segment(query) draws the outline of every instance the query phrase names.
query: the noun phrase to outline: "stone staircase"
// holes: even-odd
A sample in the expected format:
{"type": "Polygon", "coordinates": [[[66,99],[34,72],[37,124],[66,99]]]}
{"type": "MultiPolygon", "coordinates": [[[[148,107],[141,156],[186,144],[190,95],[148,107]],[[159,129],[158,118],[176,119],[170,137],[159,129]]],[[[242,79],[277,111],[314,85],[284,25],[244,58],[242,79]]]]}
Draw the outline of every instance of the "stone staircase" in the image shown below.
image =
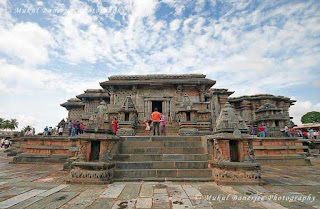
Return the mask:
{"type": "Polygon", "coordinates": [[[207,155],[203,146],[202,146],[200,137],[179,137],[181,136],[159,137],[136,136],[134,137],[125,137],[125,140],[119,145],[119,154],[115,156],[114,160],[116,161],[115,180],[118,181],[138,181],[142,180],[147,181],[212,181],[212,173],[208,166],[207,155]]]}
{"type": "MultiPolygon", "coordinates": [[[[140,125],[137,126],[136,135],[137,136],[153,136],[153,128],[151,125],[151,130],[149,131],[145,131],[145,125],[138,124],[140,125]]],[[[167,136],[179,136],[179,126],[177,125],[168,125],[167,124],[166,129],[167,136]]]]}

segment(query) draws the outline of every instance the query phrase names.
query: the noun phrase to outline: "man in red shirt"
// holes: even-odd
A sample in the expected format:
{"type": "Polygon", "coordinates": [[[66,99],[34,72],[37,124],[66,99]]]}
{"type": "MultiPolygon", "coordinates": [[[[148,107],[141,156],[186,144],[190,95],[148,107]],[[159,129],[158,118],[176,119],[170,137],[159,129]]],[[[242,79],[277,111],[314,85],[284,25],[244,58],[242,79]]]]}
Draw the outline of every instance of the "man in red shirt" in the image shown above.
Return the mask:
{"type": "Polygon", "coordinates": [[[265,137],[265,129],[264,125],[261,125],[259,128],[259,137],[265,137]]]}
{"type": "Polygon", "coordinates": [[[159,137],[160,133],[159,126],[160,122],[161,114],[159,113],[157,108],[156,107],[153,113],[152,113],[153,129],[153,135],[156,135],[156,128],[157,130],[157,134],[159,137]]]}

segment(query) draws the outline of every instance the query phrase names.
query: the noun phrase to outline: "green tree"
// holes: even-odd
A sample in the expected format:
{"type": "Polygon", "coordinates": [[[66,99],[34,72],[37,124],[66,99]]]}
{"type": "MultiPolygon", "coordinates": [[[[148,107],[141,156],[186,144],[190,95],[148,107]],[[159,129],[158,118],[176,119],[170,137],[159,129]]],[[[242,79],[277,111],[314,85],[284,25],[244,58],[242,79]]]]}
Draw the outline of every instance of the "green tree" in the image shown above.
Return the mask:
{"type": "Polygon", "coordinates": [[[301,121],[303,124],[308,123],[319,123],[320,121],[320,112],[312,111],[310,112],[309,112],[302,116],[301,121]]]}
{"type": "Polygon", "coordinates": [[[8,130],[9,128],[10,130],[11,124],[10,120],[4,120],[2,125],[2,129],[8,130]]]}
{"type": "Polygon", "coordinates": [[[16,119],[11,119],[10,121],[10,125],[9,129],[12,130],[16,129],[17,127],[18,129],[18,123],[16,119]]]}
{"type": "Polygon", "coordinates": [[[2,118],[0,118],[0,130],[4,128],[3,127],[4,119],[2,118]]]}

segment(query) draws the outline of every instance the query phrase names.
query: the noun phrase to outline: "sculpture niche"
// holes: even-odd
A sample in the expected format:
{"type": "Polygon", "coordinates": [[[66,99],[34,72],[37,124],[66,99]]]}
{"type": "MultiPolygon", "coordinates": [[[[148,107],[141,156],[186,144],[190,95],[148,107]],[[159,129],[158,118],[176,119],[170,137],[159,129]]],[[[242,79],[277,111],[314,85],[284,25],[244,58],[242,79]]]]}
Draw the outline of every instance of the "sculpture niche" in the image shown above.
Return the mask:
{"type": "Polygon", "coordinates": [[[249,130],[247,126],[240,116],[237,115],[235,109],[227,102],[220,113],[214,135],[209,137],[209,141],[211,149],[211,157],[210,166],[213,171],[213,179],[219,184],[240,183],[261,184],[260,169],[260,164],[255,162],[253,146],[252,145],[252,139],[248,134],[249,130]]]}

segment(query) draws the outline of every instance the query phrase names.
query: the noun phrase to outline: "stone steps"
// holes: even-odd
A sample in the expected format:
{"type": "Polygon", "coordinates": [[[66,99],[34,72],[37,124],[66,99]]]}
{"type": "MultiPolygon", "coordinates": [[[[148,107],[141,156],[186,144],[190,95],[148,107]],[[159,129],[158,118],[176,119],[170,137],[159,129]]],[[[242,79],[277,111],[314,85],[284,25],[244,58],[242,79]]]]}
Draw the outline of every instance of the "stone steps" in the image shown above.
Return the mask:
{"type": "Polygon", "coordinates": [[[145,180],[149,178],[170,178],[175,181],[175,178],[208,178],[212,177],[212,171],[209,169],[116,169],[115,172],[115,178],[119,179],[123,178],[130,179],[128,178],[136,179],[145,180]]]}
{"type": "Polygon", "coordinates": [[[194,141],[201,141],[201,137],[195,136],[126,136],[121,138],[125,139],[123,140],[126,141],[162,141],[171,141],[169,142],[178,141],[189,141],[187,142],[194,141]]]}
{"type": "Polygon", "coordinates": [[[208,168],[208,162],[206,161],[142,161],[138,162],[117,162],[115,163],[116,169],[204,169],[208,168]]]}
{"type": "Polygon", "coordinates": [[[32,163],[36,162],[53,163],[64,163],[69,158],[73,156],[71,155],[43,155],[29,154],[23,153],[14,157],[12,163],[32,163]]]}
{"type": "Polygon", "coordinates": [[[195,147],[191,148],[181,147],[146,147],[138,148],[132,147],[134,148],[129,148],[121,149],[120,153],[123,154],[196,154],[205,152],[203,147],[195,147]]]}
{"type": "Polygon", "coordinates": [[[137,136],[133,137],[124,137],[124,141],[119,146],[119,154],[113,158],[116,162],[114,178],[118,181],[140,181],[138,180],[151,181],[208,181],[212,180],[212,172],[208,167],[208,157],[203,146],[202,147],[201,137],[192,137],[186,136],[172,137],[168,136],[162,137],[154,137],[137,136]]]}
{"type": "Polygon", "coordinates": [[[195,161],[203,161],[207,160],[207,155],[205,154],[142,154],[136,155],[138,154],[119,154],[115,156],[114,155],[114,160],[117,161],[133,162],[148,161],[195,161]]]}
{"type": "Polygon", "coordinates": [[[148,148],[167,147],[172,147],[172,148],[176,147],[181,148],[198,147],[202,147],[202,146],[201,142],[195,141],[127,141],[121,143],[121,148],[123,149],[127,149],[133,147],[140,147],[140,148],[144,147],[148,148]]]}

